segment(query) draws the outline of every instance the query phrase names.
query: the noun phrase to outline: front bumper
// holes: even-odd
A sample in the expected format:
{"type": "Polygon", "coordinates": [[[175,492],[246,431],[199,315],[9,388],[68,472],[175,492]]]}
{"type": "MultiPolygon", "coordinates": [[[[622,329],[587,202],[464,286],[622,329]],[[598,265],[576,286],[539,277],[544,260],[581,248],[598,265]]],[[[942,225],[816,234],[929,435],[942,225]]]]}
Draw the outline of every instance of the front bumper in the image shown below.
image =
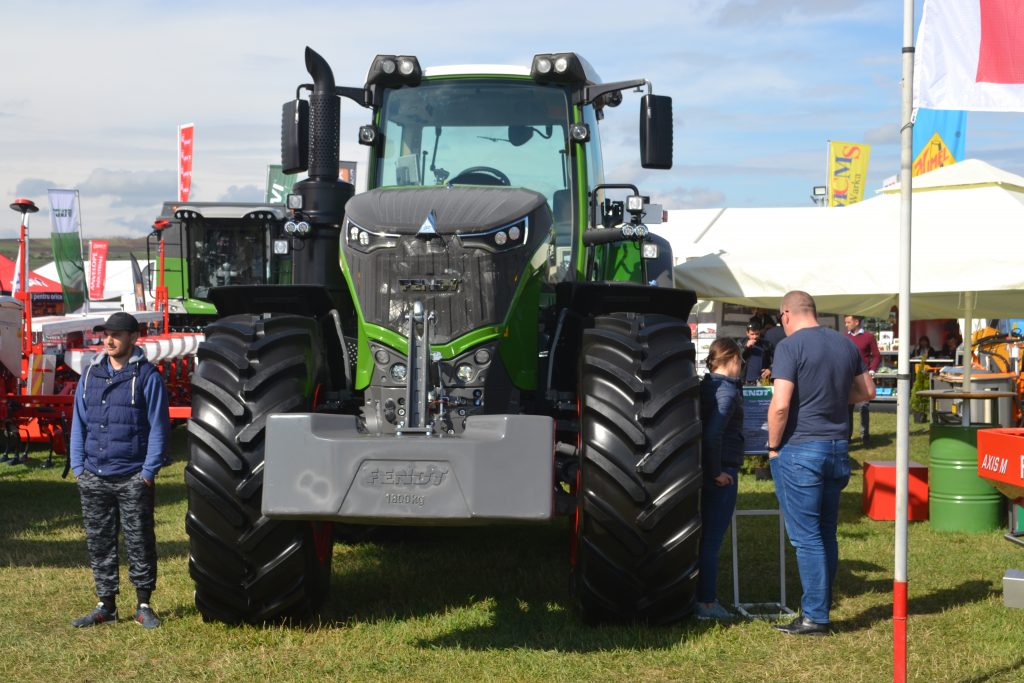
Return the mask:
{"type": "Polygon", "coordinates": [[[268,517],[331,520],[355,523],[457,524],[495,522],[542,522],[552,518],[554,488],[553,419],[547,416],[489,415],[467,417],[465,432],[458,436],[382,436],[359,433],[355,416],[304,413],[272,415],[267,420],[262,509],[268,517]]]}

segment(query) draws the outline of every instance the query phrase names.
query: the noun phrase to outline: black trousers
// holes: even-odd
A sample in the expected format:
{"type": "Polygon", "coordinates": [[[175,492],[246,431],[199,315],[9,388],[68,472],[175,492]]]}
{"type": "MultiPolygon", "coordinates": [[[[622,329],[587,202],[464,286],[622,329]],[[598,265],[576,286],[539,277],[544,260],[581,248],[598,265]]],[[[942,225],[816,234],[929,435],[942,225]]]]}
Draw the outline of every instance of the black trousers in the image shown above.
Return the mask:
{"type": "Polygon", "coordinates": [[[154,524],[154,488],[145,484],[140,473],[118,477],[101,477],[86,471],[77,479],[91,568],[98,597],[116,595],[119,591],[118,533],[123,531],[125,549],[129,567],[129,579],[137,590],[151,591],[155,588],[157,575],[157,560],[154,524]]]}
{"type": "Polygon", "coordinates": [[[849,439],[852,440],[854,432],[854,416],[855,412],[860,412],[860,437],[863,439],[870,438],[870,417],[869,406],[870,402],[865,401],[849,405],[849,439]]]}

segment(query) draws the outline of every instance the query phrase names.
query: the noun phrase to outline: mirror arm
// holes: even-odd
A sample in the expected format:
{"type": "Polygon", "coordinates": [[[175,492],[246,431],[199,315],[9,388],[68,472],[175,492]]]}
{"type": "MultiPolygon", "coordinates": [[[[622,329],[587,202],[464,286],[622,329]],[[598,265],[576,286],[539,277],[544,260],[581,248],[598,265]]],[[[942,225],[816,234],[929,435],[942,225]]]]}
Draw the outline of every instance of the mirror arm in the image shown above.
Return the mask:
{"type": "Polygon", "coordinates": [[[639,80],[615,82],[611,83],[588,85],[583,90],[582,99],[578,104],[586,105],[594,102],[600,97],[610,92],[620,91],[635,88],[639,89],[646,85],[648,94],[652,93],[652,83],[644,78],[639,80]]]}

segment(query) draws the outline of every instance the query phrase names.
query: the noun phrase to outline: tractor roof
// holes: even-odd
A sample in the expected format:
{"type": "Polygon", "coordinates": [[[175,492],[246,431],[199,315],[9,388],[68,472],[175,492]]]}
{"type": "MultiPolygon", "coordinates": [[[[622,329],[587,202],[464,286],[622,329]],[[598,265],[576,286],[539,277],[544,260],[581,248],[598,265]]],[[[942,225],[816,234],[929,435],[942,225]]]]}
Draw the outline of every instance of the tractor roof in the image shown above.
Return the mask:
{"type": "MultiPolygon", "coordinates": [[[[461,65],[445,65],[425,68],[423,74],[424,78],[473,75],[490,76],[498,75],[531,76],[531,65],[463,64],[461,65]]],[[[595,69],[583,57],[576,55],[583,66],[587,84],[598,84],[602,82],[595,69]]]]}

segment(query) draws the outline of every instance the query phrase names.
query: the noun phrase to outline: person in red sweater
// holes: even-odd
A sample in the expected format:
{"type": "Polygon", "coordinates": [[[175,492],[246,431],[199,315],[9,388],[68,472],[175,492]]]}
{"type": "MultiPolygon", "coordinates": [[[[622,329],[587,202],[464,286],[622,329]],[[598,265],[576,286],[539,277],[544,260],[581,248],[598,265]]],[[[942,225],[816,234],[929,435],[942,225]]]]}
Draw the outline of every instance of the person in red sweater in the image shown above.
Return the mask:
{"type": "MultiPolygon", "coordinates": [[[[863,328],[863,316],[846,315],[844,319],[847,335],[856,346],[871,377],[873,377],[881,362],[881,357],[875,336],[863,328]]],[[[853,439],[854,419],[855,410],[860,412],[860,434],[862,445],[868,447],[870,440],[870,424],[869,401],[857,403],[849,406],[849,439],[853,439]]]]}

